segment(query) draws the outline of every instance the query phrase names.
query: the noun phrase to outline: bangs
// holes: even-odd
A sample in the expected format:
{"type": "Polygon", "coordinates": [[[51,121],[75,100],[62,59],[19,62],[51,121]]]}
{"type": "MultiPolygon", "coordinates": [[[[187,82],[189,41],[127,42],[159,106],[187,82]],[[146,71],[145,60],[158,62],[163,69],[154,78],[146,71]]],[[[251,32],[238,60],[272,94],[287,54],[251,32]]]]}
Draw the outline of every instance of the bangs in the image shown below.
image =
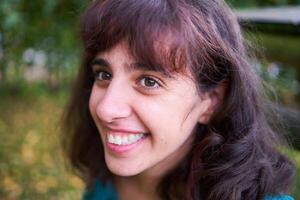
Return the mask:
{"type": "Polygon", "coordinates": [[[110,49],[120,42],[124,41],[128,44],[129,50],[135,60],[144,64],[150,70],[159,71],[169,75],[174,72],[178,72],[183,70],[187,64],[185,44],[180,28],[181,24],[175,9],[169,1],[139,0],[129,0],[125,1],[121,0],[107,0],[105,1],[96,1],[88,8],[82,18],[81,29],[81,34],[85,50],[90,59],[87,63],[89,64],[94,57],[99,53],[110,49]]]}

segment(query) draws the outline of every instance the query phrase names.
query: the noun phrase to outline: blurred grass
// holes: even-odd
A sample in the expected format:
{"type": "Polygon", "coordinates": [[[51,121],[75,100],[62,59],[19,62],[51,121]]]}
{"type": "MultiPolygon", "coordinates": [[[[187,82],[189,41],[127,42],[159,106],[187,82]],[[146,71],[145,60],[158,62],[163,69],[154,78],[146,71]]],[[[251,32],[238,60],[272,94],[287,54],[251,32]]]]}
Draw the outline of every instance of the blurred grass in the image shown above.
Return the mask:
{"type": "MultiPolygon", "coordinates": [[[[49,199],[51,200],[62,199],[66,200],[81,199],[82,192],[84,187],[82,181],[73,175],[67,169],[62,154],[60,146],[59,125],[61,115],[66,99],[69,94],[66,90],[59,90],[54,92],[45,91],[41,85],[34,85],[28,86],[24,85],[21,90],[22,92],[17,94],[16,91],[0,88],[0,144],[1,148],[0,155],[0,200],[5,199],[20,199],[24,200],[29,199],[49,199]]],[[[289,149],[284,152],[296,163],[297,169],[297,175],[295,184],[292,195],[295,199],[300,199],[300,151],[289,149]]]]}
{"type": "Polygon", "coordinates": [[[7,95],[10,92],[0,91],[0,144],[1,148],[0,155],[0,199],[49,199],[53,200],[58,199],[80,199],[82,194],[83,184],[79,179],[66,170],[66,166],[61,152],[60,143],[59,129],[58,125],[65,100],[67,95],[66,92],[44,92],[40,93],[40,86],[33,86],[27,89],[27,93],[23,93],[19,95],[7,95]]]}

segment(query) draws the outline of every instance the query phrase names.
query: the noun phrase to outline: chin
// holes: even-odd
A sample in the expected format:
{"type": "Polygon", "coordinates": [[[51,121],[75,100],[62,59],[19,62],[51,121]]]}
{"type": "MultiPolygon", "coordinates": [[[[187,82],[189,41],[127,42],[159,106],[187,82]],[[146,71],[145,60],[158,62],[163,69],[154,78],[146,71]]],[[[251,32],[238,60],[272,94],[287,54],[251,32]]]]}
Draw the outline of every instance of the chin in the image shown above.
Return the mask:
{"type": "Polygon", "coordinates": [[[114,161],[106,159],[106,164],[109,170],[114,174],[118,176],[123,176],[125,177],[130,176],[134,176],[139,174],[144,171],[135,164],[129,164],[128,162],[124,161],[125,162],[119,161],[114,161]]]}
{"type": "Polygon", "coordinates": [[[116,167],[113,167],[108,165],[108,168],[114,175],[126,177],[138,175],[140,173],[142,172],[139,170],[134,169],[130,168],[125,168],[120,166],[116,167]]]}

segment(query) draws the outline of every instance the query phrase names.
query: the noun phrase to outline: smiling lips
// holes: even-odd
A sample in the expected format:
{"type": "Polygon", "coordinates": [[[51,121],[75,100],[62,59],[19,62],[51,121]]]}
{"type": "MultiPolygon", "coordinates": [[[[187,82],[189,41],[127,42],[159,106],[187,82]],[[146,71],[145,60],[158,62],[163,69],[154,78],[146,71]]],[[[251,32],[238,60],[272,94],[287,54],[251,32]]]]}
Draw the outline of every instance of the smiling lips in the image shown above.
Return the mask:
{"type": "Polygon", "coordinates": [[[106,127],[106,131],[104,132],[108,133],[106,135],[107,142],[112,144],[119,145],[129,145],[134,143],[144,138],[150,134],[145,131],[137,130],[120,129],[122,128],[120,128],[116,129],[111,127],[106,127]]]}
{"type": "Polygon", "coordinates": [[[120,131],[112,131],[110,130],[107,134],[106,138],[106,142],[108,149],[113,152],[118,154],[122,154],[129,151],[134,149],[141,145],[149,135],[148,133],[120,131]]]}
{"type": "Polygon", "coordinates": [[[129,145],[135,143],[145,137],[146,135],[145,133],[135,134],[129,134],[121,136],[122,135],[118,135],[110,134],[110,133],[107,135],[108,143],[119,145],[125,146],[123,145],[129,145]]]}

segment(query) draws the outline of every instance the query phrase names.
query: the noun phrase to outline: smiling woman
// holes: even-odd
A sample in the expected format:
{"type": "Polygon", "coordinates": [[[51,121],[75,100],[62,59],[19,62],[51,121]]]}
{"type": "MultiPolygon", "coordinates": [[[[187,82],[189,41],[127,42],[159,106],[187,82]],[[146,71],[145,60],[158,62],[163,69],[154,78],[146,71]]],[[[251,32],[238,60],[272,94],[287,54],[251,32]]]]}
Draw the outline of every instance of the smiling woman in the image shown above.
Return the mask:
{"type": "Polygon", "coordinates": [[[204,95],[198,94],[196,86],[193,80],[184,74],[174,74],[172,78],[167,77],[159,72],[142,69],[127,70],[129,67],[136,65],[133,58],[129,57],[128,46],[124,43],[120,43],[111,49],[103,53],[97,55],[93,63],[97,63],[92,66],[95,76],[95,82],[93,86],[89,102],[91,115],[98,129],[103,143],[105,159],[107,165],[112,173],[122,176],[144,175],[147,177],[160,177],[182,159],[187,153],[190,148],[193,134],[192,133],[197,122],[204,123],[204,115],[212,102],[208,97],[204,99],[204,95]],[[107,64],[100,66],[101,63],[107,64]]]}
{"type": "Polygon", "coordinates": [[[222,0],[205,1],[199,0],[138,0],[103,0],[93,2],[82,17],[81,33],[84,46],[83,62],[78,74],[69,105],[66,109],[64,124],[65,130],[64,140],[65,150],[73,166],[86,182],[87,188],[83,199],[185,199],[222,200],[291,199],[281,194],[287,193],[294,175],[294,165],[277,150],[280,140],[267,123],[263,112],[260,81],[249,63],[237,20],[222,0]]]}

